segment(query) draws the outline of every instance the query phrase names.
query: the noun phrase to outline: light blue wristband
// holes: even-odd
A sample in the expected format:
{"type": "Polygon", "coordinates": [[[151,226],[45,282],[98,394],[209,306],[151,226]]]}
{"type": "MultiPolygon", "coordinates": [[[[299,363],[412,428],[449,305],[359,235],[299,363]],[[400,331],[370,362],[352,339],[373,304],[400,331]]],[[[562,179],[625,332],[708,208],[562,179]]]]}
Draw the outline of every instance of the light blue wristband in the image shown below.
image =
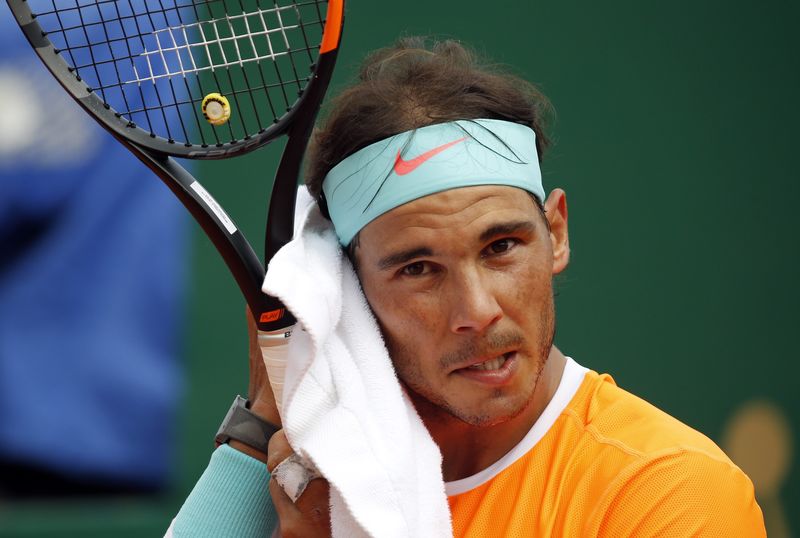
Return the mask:
{"type": "Polygon", "coordinates": [[[270,476],[264,463],[224,444],[215,450],[206,469],[187,498],[173,522],[172,531],[173,538],[264,538],[270,536],[278,523],[278,517],[271,500],[268,487],[270,476]]]}

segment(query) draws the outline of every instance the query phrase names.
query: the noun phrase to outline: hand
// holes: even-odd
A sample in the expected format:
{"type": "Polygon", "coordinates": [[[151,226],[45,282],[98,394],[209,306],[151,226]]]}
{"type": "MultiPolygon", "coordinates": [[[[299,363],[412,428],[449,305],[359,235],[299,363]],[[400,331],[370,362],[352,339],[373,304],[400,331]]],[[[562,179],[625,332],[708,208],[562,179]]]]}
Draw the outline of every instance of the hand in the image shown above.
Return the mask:
{"type": "MultiPolygon", "coordinates": [[[[276,480],[272,478],[269,483],[270,496],[278,514],[280,522],[280,531],[282,538],[307,537],[331,537],[329,503],[329,483],[321,477],[310,481],[304,492],[293,502],[276,480]]],[[[293,453],[282,429],[271,437],[268,447],[267,467],[271,474],[276,466],[293,453]]]]}
{"type": "Polygon", "coordinates": [[[251,311],[248,307],[246,311],[248,327],[249,345],[249,374],[248,399],[251,404],[250,410],[273,424],[280,425],[281,421],[270,384],[259,345],[257,327],[251,311]]]}
{"type": "MultiPolygon", "coordinates": [[[[249,307],[246,312],[248,326],[249,346],[249,375],[248,398],[251,411],[272,424],[280,426],[281,422],[262,356],[261,350],[258,343],[258,333],[256,324],[249,307]]],[[[267,454],[232,438],[228,444],[235,449],[261,461],[266,462],[267,454]]]]}

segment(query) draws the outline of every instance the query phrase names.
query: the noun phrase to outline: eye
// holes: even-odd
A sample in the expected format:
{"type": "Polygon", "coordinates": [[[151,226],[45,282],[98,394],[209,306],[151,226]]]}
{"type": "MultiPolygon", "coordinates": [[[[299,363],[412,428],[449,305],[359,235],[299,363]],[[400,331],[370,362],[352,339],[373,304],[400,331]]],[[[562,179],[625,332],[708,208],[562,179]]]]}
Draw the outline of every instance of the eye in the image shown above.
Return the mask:
{"type": "Polygon", "coordinates": [[[518,240],[510,238],[504,238],[493,242],[485,248],[484,253],[486,255],[493,255],[502,254],[512,249],[518,242],[518,240]]]}
{"type": "Polygon", "coordinates": [[[404,275],[409,276],[419,276],[424,274],[429,271],[426,262],[418,261],[409,264],[403,267],[400,272],[404,275]]]}

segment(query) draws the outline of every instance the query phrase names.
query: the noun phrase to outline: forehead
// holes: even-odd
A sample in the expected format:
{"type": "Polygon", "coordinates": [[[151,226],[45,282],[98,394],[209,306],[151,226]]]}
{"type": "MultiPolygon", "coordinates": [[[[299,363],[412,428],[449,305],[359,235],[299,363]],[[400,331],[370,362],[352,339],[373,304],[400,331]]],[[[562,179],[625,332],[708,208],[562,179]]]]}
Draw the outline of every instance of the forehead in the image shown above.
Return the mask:
{"type": "Polygon", "coordinates": [[[466,240],[471,237],[476,237],[487,228],[505,222],[525,220],[537,220],[538,210],[529,192],[515,187],[505,186],[473,186],[452,189],[423,197],[394,208],[366,225],[360,232],[360,246],[381,251],[394,247],[399,244],[431,239],[466,240]]]}

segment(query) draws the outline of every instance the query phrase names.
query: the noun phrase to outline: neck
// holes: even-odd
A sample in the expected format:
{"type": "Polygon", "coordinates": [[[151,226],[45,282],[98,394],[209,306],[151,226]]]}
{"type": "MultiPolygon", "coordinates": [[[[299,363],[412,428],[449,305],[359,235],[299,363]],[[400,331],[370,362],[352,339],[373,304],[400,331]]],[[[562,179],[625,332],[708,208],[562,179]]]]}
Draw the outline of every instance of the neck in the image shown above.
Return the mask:
{"type": "Polygon", "coordinates": [[[535,388],[533,397],[527,407],[517,416],[492,426],[476,426],[468,424],[451,416],[446,416],[427,408],[433,406],[428,402],[415,398],[415,404],[432,437],[439,447],[443,458],[443,475],[445,481],[458,480],[472,475],[488,467],[500,459],[522,440],[550,402],[560,382],[566,362],[564,355],[553,346],[535,388]]]}

